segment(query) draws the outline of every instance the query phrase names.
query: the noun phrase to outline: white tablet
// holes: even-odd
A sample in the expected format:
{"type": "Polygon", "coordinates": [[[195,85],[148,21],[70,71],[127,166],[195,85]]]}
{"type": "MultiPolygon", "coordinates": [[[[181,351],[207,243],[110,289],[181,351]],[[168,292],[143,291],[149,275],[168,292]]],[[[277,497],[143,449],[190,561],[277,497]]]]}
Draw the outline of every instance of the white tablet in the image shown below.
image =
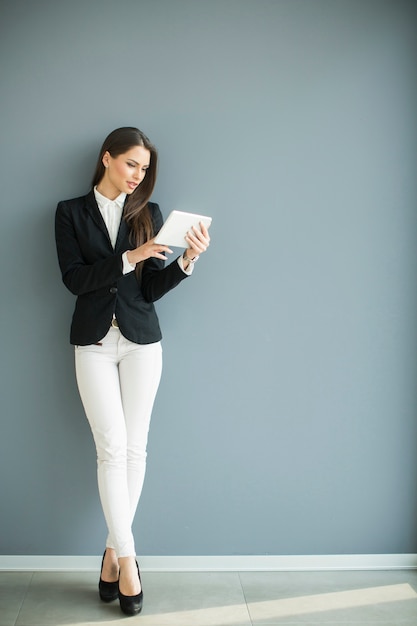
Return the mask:
{"type": "Polygon", "coordinates": [[[191,230],[193,225],[200,230],[199,225],[201,221],[208,229],[212,221],[211,217],[190,213],[173,210],[169,215],[155,239],[155,243],[176,247],[189,248],[185,238],[186,233],[191,230]]]}

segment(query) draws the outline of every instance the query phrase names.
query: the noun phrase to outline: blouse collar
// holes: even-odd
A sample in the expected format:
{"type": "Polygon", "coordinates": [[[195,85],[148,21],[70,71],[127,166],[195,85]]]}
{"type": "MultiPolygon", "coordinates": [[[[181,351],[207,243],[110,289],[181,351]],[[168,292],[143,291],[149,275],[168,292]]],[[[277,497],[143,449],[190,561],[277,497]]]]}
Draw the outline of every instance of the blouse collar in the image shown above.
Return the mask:
{"type": "Polygon", "coordinates": [[[100,207],[115,203],[118,207],[122,209],[124,205],[127,194],[122,192],[113,200],[111,200],[102,194],[98,191],[96,185],[94,188],[94,192],[96,200],[99,206],[100,207]]]}

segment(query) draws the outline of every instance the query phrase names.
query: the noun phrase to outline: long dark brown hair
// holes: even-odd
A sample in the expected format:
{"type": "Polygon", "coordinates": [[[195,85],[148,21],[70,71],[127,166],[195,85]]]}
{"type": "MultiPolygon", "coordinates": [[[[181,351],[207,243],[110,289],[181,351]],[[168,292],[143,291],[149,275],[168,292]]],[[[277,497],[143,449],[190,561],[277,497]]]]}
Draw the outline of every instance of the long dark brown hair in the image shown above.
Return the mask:
{"type": "MultiPolygon", "coordinates": [[[[108,151],[113,158],[125,153],[135,146],[141,146],[150,151],[150,162],[144,179],[132,193],[127,198],[124,210],[124,218],[130,227],[132,244],[138,247],[154,236],[154,231],[148,204],[149,199],[155,186],[157,171],[158,154],[155,147],[144,133],[135,127],[121,127],[111,132],[106,138],[101,148],[92,181],[93,187],[99,184],[105,174],[105,168],[102,161],[104,154],[108,151]]],[[[137,268],[139,274],[141,270],[142,263],[137,268]]]]}

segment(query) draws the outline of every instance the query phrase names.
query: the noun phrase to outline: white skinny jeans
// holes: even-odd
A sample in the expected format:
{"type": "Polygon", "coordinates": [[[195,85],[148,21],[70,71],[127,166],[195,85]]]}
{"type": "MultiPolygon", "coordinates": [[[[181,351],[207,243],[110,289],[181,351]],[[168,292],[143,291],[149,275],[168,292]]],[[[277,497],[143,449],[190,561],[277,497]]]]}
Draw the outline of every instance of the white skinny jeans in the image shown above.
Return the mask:
{"type": "Polygon", "coordinates": [[[162,372],[162,350],[160,342],[143,345],[135,344],[124,338],[119,329],[111,327],[107,335],[101,340],[100,345],[75,346],[75,363],[78,388],[87,418],[92,431],[96,447],[99,494],[108,529],[106,547],[116,549],[117,557],[134,556],[136,552],[132,530],[132,525],[144,480],[146,465],[146,448],[151,414],[162,372]]]}

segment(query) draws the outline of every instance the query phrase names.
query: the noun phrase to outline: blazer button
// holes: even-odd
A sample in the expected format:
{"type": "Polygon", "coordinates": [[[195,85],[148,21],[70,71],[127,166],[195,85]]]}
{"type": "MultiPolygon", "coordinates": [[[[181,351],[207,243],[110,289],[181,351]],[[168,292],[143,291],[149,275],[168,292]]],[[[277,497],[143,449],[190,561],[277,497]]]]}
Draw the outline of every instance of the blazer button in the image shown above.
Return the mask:
{"type": "Polygon", "coordinates": [[[115,287],[111,287],[109,291],[110,291],[111,294],[116,294],[118,291],[119,290],[115,287]]]}

